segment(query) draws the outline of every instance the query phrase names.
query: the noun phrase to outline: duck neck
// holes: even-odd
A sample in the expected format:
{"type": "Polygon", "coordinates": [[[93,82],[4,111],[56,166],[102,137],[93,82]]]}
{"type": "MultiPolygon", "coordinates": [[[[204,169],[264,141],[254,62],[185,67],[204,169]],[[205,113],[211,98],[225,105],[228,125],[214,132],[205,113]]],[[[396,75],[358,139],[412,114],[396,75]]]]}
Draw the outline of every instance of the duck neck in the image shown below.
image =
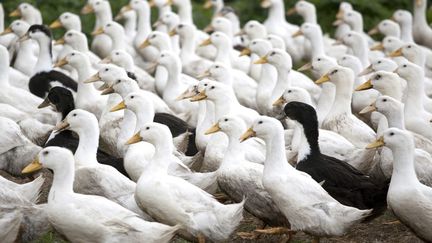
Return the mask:
{"type": "Polygon", "coordinates": [[[370,65],[368,54],[369,56],[369,49],[367,41],[364,37],[361,37],[361,40],[351,48],[353,52],[354,55],[361,61],[363,68],[365,68],[369,66],[369,63],[370,65]]]}
{"type": "Polygon", "coordinates": [[[233,81],[232,72],[232,68],[228,68],[227,72],[226,72],[222,74],[217,77],[213,77],[215,80],[226,85],[230,87],[233,87],[233,81]]]}
{"type": "Polygon", "coordinates": [[[320,149],[318,143],[318,135],[319,137],[318,128],[318,124],[316,120],[314,126],[310,126],[305,128],[302,124],[297,124],[297,126],[300,131],[300,136],[301,136],[299,149],[298,152],[298,162],[308,158],[313,157],[317,155],[320,155],[320,149]]]}
{"type": "Polygon", "coordinates": [[[85,53],[89,51],[89,49],[86,41],[85,39],[81,41],[77,41],[73,43],[68,43],[71,47],[77,51],[85,53]]]}
{"type": "Polygon", "coordinates": [[[275,69],[272,65],[268,64],[263,64],[263,66],[261,70],[261,75],[258,84],[257,88],[256,95],[257,106],[260,107],[261,112],[263,111],[267,111],[271,108],[271,104],[272,92],[275,86],[276,82],[276,71],[275,69]]]}
{"type": "Polygon", "coordinates": [[[44,38],[38,40],[39,48],[39,54],[37,62],[35,68],[35,73],[43,72],[43,71],[47,72],[51,70],[52,70],[52,47],[51,38],[44,38]]]}
{"type": "Polygon", "coordinates": [[[169,171],[168,170],[170,163],[169,164],[170,159],[168,157],[172,155],[174,150],[173,142],[168,140],[170,139],[162,139],[162,135],[159,139],[164,141],[158,141],[154,143],[153,144],[155,148],[155,152],[151,162],[150,162],[148,166],[147,171],[151,171],[153,173],[161,173],[165,174],[169,171]]]}
{"type": "Polygon", "coordinates": [[[405,101],[405,110],[407,110],[418,111],[423,110],[423,97],[425,96],[424,91],[424,86],[423,82],[424,80],[421,76],[423,75],[418,75],[418,77],[410,78],[412,79],[407,79],[407,95],[405,101]]]}
{"type": "Polygon", "coordinates": [[[2,5],[0,2],[0,31],[3,32],[4,30],[4,10],[2,5]]]}
{"type": "Polygon", "coordinates": [[[325,83],[321,85],[322,89],[321,93],[317,102],[317,105],[316,110],[319,122],[320,125],[330,110],[334,102],[336,91],[335,85],[331,83],[325,83]]]}
{"type": "Polygon", "coordinates": [[[162,4],[164,5],[158,6],[159,18],[163,17],[164,15],[165,14],[172,11],[171,6],[166,4],[162,4]]]}
{"type": "Polygon", "coordinates": [[[284,134],[282,128],[273,131],[271,135],[264,139],[266,144],[266,158],[264,164],[264,174],[266,174],[274,172],[278,173],[287,169],[295,169],[289,165],[286,158],[285,149],[284,134]]]}
{"type": "Polygon", "coordinates": [[[229,43],[224,43],[219,46],[217,46],[217,54],[215,60],[215,62],[219,62],[223,63],[228,67],[232,67],[231,62],[230,50],[232,49],[232,48],[229,43]]]}
{"type": "Polygon", "coordinates": [[[288,87],[291,87],[291,82],[289,77],[290,69],[283,67],[276,67],[278,78],[277,76],[277,81],[272,93],[272,100],[275,100],[279,98],[288,87]]]}
{"type": "Polygon", "coordinates": [[[205,130],[213,124],[214,124],[215,120],[215,116],[214,105],[211,101],[207,100],[199,102],[199,114],[197,126],[196,131],[196,143],[200,151],[204,152],[208,141],[210,137],[204,134],[205,130]]]}
{"type": "Polygon", "coordinates": [[[186,64],[192,61],[194,56],[196,55],[195,52],[195,46],[196,40],[194,31],[187,36],[181,37],[181,44],[182,46],[180,54],[181,58],[183,63],[186,64]]]}
{"type": "Polygon", "coordinates": [[[104,9],[101,11],[95,12],[96,19],[95,30],[106,25],[107,23],[112,21],[112,12],[110,8],[111,7],[104,9]]]}
{"type": "Polygon", "coordinates": [[[267,20],[275,23],[282,23],[286,22],[285,15],[285,9],[284,4],[282,0],[278,0],[276,1],[272,1],[272,4],[269,10],[269,14],[267,20]]]}
{"type": "Polygon", "coordinates": [[[317,24],[317,20],[316,11],[313,7],[313,9],[311,8],[310,10],[306,11],[306,12],[303,16],[305,24],[306,23],[317,24]]]}
{"type": "Polygon", "coordinates": [[[216,121],[220,119],[223,116],[230,113],[234,108],[236,106],[240,106],[240,105],[235,97],[229,92],[227,92],[227,93],[220,97],[218,97],[218,99],[214,101],[215,111],[215,119],[216,121]]]}
{"type": "Polygon", "coordinates": [[[401,31],[401,40],[404,42],[414,42],[412,32],[412,21],[404,21],[400,23],[401,31]]]}
{"type": "Polygon", "coordinates": [[[168,77],[166,85],[165,90],[169,90],[176,89],[180,83],[181,72],[181,68],[180,64],[176,62],[175,64],[172,64],[165,68],[170,71],[168,71],[168,77]]]}
{"type": "Polygon", "coordinates": [[[82,104],[88,102],[92,99],[99,97],[99,95],[95,88],[93,84],[87,84],[83,82],[87,79],[92,76],[91,67],[90,61],[86,58],[83,58],[83,59],[78,65],[76,68],[78,73],[78,80],[79,78],[77,91],[76,102],[78,104],[82,104]]]}
{"type": "Polygon", "coordinates": [[[404,119],[404,112],[402,108],[401,106],[401,108],[393,112],[390,112],[386,114],[386,116],[388,123],[389,128],[397,128],[403,130],[405,130],[404,119]]]}
{"type": "Polygon", "coordinates": [[[412,141],[409,141],[408,144],[397,149],[392,149],[393,157],[394,158],[393,165],[393,171],[390,186],[391,187],[396,184],[411,185],[419,183],[415,172],[413,159],[414,157],[414,145],[412,141]]]}
{"type": "Polygon", "coordinates": [[[113,45],[112,50],[122,50],[126,51],[126,44],[124,38],[125,35],[124,30],[119,31],[119,32],[112,35],[110,35],[111,39],[112,39],[113,45]]]}
{"type": "Polygon", "coordinates": [[[63,199],[62,195],[68,195],[73,194],[73,185],[75,173],[75,170],[73,161],[67,161],[70,163],[62,163],[61,167],[56,169],[54,172],[53,181],[49,192],[48,199],[48,203],[58,200],[59,201],[63,199]]]}
{"type": "Polygon", "coordinates": [[[324,43],[321,30],[314,32],[313,36],[309,40],[311,44],[312,52],[312,58],[314,58],[320,56],[326,56],[324,49],[324,43]]]}
{"type": "Polygon", "coordinates": [[[79,137],[79,142],[78,147],[74,155],[77,166],[82,166],[97,165],[98,163],[96,156],[98,147],[99,139],[99,128],[97,122],[91,122],[85,125],[85,127],[76,131],[79,137]]]}
{"type": "Polygon", "coordinates": [[[150,16],[151,18],[150,11],[149,12],[148,8],[141,8],[137,10],[136,9],[138,19],[137,30],[138,30],[135,38],[138,43],[141,44],[147,37],[151,31],[150,16]]]}
{"type": "Polygon", "coordinates": [[[336,84],[336,88],[335,97],[331,110],[331,113],[336,115],[337,114],[351,114],[351,104],[353,88],[353,81],[348,79],[342,81],[342,83],[340,83],[336,84]]]}
{"type": "Polygon", "coordinates": [[[135,15],[132,17],[127,18],[124,24],[124,28],[125,32],[128,37],[134,37],[134,36],[136,29],[137,22],[136,19],[136,15],[135,15]]]}
{"type": "Polygon", "coordinates": [[[9,86],[9,62],[8,55],[0,55],[0,86],[9,86]]]}
{"type": "Polygon", "coordinates": [[[182,23],[193,24],[192,11],[192,6],[190,0],[186,0],[188,1],[183,1],[178,7],[178,14],[182,23]]]}
{"type": "MultiPolygon", "coordinates": [[[[137,123],[136,121],[136,126],[135,133],[137,133],[144,125],[148,123],[153,122],[155,114],[153,107],[146,107],[144,112],[144,109],[141,109],[136,112],[135,112],[137,123]]],[[[141,107],[139,108],[144,108],[142,107],[141,107]]]]}
{"type": "Polygon", "coordinates": [[[238,132],[230,131],[230,134],[226,134],[228,135],[229,142],[228,145],[223,162],[221,166],[228,166],[235,161],[237,161],[237,159],[233,159],[234,158],[238,158],[240,159],[245,156],[244,155],[244,151],[238,137],[241,137],[241,131],[245,129],[239,129],[240,132],[238,132]],[[228,158],[233,158],[228,160],[225,159],[228,158]],[[228,164],[224,161],[226,161],[230,164],[228,164]]]}
{"type": "Polygon", "coordinates": [[[427,8],[427,4],[423,3],[419,6],[416,5],[416,3],[414,3],[414,20],[413,18],[414,23],[413,24],[422,28],[422,29],[430,27],[429,26],[427,22],[426,14],[427,8]]]}

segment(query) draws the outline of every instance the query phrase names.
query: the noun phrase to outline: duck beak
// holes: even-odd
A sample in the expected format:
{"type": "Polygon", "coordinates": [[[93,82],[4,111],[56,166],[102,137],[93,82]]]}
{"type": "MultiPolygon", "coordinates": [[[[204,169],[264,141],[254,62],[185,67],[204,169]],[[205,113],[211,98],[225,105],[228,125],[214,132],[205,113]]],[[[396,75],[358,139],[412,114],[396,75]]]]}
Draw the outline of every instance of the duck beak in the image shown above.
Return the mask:
{"type": "Polygon", "coordinates": [[[21,17],[22,16],[21,12],[19,8],[16,9],[8,15],[10,16],[8,17],[21,17]]]}
{"type": "Polygon", "coordinates": [[[210,38],[209,38],[204,41],[199,45],[200,47],[207,46],[211,44],[212,44],[212,42],[210,38]]]}
{"type": "Polygon", "coordinates": [[[345,22],[341,19],[339,19],[335,20],[332,24],[334,26],[339,26],[343,24],[345,22]]]}
{"type": "Polygon", "coordinates": [[[167,0],[167,1],[164,6],[172,6],[173,4],[173,0],[167,0]]]}
{"type": "Polygon", "coordinates": [[[370,48],[371,51],[383,51],[385,49],[383,44],[381,43],[378,44],[370,48]]]}
{"type": "Polygon", "coordinates": [[[293,34],[292,33],[292,38],[293,38],[304,35],[304,33],[299,29],[298,31],[293,34]]]}
{"type": "Polygon", "coordinates": [[[150,0],[149,2],[148,0],[148,3],[150,7],[151,8],[156,6],[156,5],[154,0],[150,0]]]}
{"type": "Polygon", "coordinates": [[[26,173],[30,173],[42,169],[42,165],[39,160],[38,155],[32,162],[23,169],[21,173],[26,174],[26,173]]]}
{"type": "Polygon", "coordinates": [[[143,49],[151,45],[150,41],[147,39],[139,46],[139,49],[143,49]]]}
{"type": "Polygon", "coordinates": [[[140,132],[137,133],[126,142],[126,145],[129,145],[137,143],[143,141],[142,137],[140,136],[140,132]]]}
{"type": "Polygon", "coordinates": [[[191,97],[190,101],[193,102],[199,101],[207,99],[207,96],[204,89],[203,91],[199,92],[199,93],[192,97],[191,97]]]}
{"type": "Polygon", "coordinates": [[[58,67],[62,67],[67,64],[68,64],[68,60],[67,62],[66,58],[64,58],[62,59],[56,63],[55,62],[54,68],[58,67]]]}
{"type": "Polygon", "coordinates": [[[359,91],[366,90],[373,88],[373,86],[370,79],[369,80],[359,86],[355,89],[355,91],[359,91]]]}
{"type": "Polygon", "coordinates": [[[28,31],[26,34],[21,37],[20,37],[18,41],[21,42],[25,41],[30,39],[30,37],[28,33],[28,31]]]}
{"type": "Polygon", "coordinates": [[[371,143],[365,147],[368,149],[371,149],[380,147],[385,146],[384,138],[382,135],[381,137],[372,143],[371,143]]]}
{"type": "Polygon", "coordinates": [[[65,40],[64,37],[61,38],[55,41],[54,45],[61,45],[65,44],[65,40]]]}
{"type": "Polygon", "coordinates": [[[107,56],[107,57],[101,60],[100,63],[103,64],[108,64],[112,62],[112,60],[110,56],[107,56]]]}
{"type": "Polygon", "coordinates": [[[211,76],[211,72],[210,74],[209,70],[206,71],[197,77],[199,80],[204,79],[202,78],[210,77],[211,76]]]}
{"type": "Polygon", "coordinates": [[[51,105],[51,103],[48,98],[47,96],[44,100],[38,107],[40,109],[47,107],[51,105]]]}
{"type": "Polygon", "coordinates": [[[390,53],[389,56],[390,57],[396,57],[403,56],[402,49],[403,48],[401,48],[397,49],[397,50],[390,53]]]}
{"type": "Polygon", "coordinates": [[[217,123],[215,124],[207,130],[206,129],[205,135],[209,135],[217,132],[221,130],[220,125],[219,127],[219,123],[217,123]]]}
{"type": "Polygon", "coordinates": [[[195,89],[191,91],[188,89],[185,91],[174,100],[179,101],[190,98],[196,95],[197,93],[197,91],[195,89]]]}
{"type": "Polygon", "coordinates": [[[162,25],[163,23],[159,20],[158,20],[151,26],[154,28],[156,28],[162,25]]]}
{"type": "Polygon", "coordinates": [[[175,28],[169,32],[169,36],[171,37],[177,35],[177,32],[175,28]]]}
{"type": "Polygon", "coordinates": [[[65,120],[62,121],[58,124],[55,126],[54,131],[59,132],[60,132],[69,128],[70,126],[70,124],[65,120]]]}
{"type": "Polygon", "coordinates": [[[243,29],[241,30],[239,31],[241,32],[236,33],[235,36],[239,36],[246,35],[246,33],[243,29]]]}
{"type": "Polygon", "coordinates": [[[303,65],[303,66],[298,69],[298,71],[302,72],[305,71],[306,71],[312,68],[312,63],[310,62],[303,65]]]}
{"type": "Polygon", "coordinates": [[[240,138],[240,142],[243,142],[248,139],[254,137],[256,137],[256,133],[252,128],[252,127],[250,128],[243,134],[242,135],[240,138]]]}
{"type": "Polygon", "coordinates": [[[211,0],[207,0],[203,6],[204,9],[210,9],[212,6],[212,1],[211,0]]]}
{"type": "Polygon", "coordinates": [[[358,77],[360,77],[371,73],[375,71],[374,70],[372,66],[373,65],[369,65],[368,67],[358,74],[358,77]]]}
{"type": "Polygon", "coordinates": [[[286,101],[282,95],[280,98],[275,101],[272,105],[275,106],[279,106],[283,105],[286,101]]]}
{"type": "Polygon", "coordinates": [[[102,85],[97,88],[97,90],[102,91],[103,91],[108,88],[109,88],[108,84],[107,83],[103,83],[102,85]]]}
{"type": "Polygon", "coordinates": [[[340,9],[337,14],[336,17],[338,19],[342,19],[344,15],[344,11],[341,9],[340,9]]]}
{"type": "Polygon", "coordinates": [[[272,5],[270,0],[261,0],[261,2],[260,6],[263,8],[268,8],[272,5]]]}
{"type": "Polygon", "coordinates": [[[94,12],[94,8],[91,6],[93,5],[87,4],[81,9],[81,14],[89,14],[94,12]]]}
{"type": "Polygon", "coordinates": [[[91,33],[92,36],[96,36],[102,34],[104,34],[104,30],[103,27],[99,27],[99,28],[91,33]]]}
{"type": "Polygon", "coordinates": [[[359,114],[364,114],[378,110],[376,108],[375,102],[370,105],[366,107],[359,112],[359,114]]]}
{"type": "Polygon", "coordinates": [[[377,25],[376,27],[375,27],[369,31],[368,30],[368,35],[374,35],[379,33],[379,30],[377,25]]]}
{"type": "Polygon", "coordinates": [[[114,91],[113,87],[110,87],[106,88],[106,89],[102,91],[101,95],[106,95],[110,94],[115,93],[115,89],[114,91]]]}
{"type": "Polygon", "coordinates": [[[115,112],[120,110],[125,109],[128,107],[126,106],[124,101],[121,102],[115,106],[109,111],[111,112],[115,112]]]}
{"type": "Polygon", "coordinates": [[[252,53],[250,49],[248,48],[244,48],[241,52],[239,56],[240,57],[244,56],[248,56],[252,53]]]}
{"type": "Polygon", "coordinates": [[[415,2],[417,7],[420,7],[422,5],[423,1],[424,0],[416,0],[415,2]]]}
{"type": "Polygon", "coordinates": [[[295,7],[293,7],[289,9],[286,14],[288,15],[286,16],[290,16],[293,15],[297,13],[297,11],[295,7]]]}
{"type": "Polygon", "coordinates": [[[207,33],[213,32],[214,30],[213,26],[210,24],[206,26],[203,31],[207,33]]]}
{"type": "Polygon", "coordinates": [[[332,45],[333,46],[341,45],[344,44],[343,40],[337,40],[333,42],[332,45]]]}
{"type": "Polygon", "coordinates": [[[56,20],[49,25],[49,28],[54,29],[60,28],[64,26],[63,25],[58,18],[57,20],[56,20]]]}
{"type": "Polygon", "coordinates": [[[83,82],[86,83],[92,83],[98,81],[102,80],[101,79],[99,75],[99,72],[95,74],[83,82]]]}
{"type": "Polygon", "coordinates": [[[12,28],[10,26],[5,29],[4,30],[0,35],[1,36],[8,34],[13,32],[12,28]]]}
{"type": "Polygon", "coordinates": [[[268,63],[268,59],[267,55],[266,55],[262,57],[253,63],[254,64],[264,64],[268,63]]]}
{"type": "Polygon", "coordinates": [[[323,75],[322,77],[315,81],[315,84],[320,84],[330,81],[330,78],[328,74],[323,75]]]}
{"type": "Polygon", "coordinates": [[[121,8],[121,12],[122,14],[126,12],[131,11],[133,10],[132,6],[129,4],[126,5],[121,8]]]}

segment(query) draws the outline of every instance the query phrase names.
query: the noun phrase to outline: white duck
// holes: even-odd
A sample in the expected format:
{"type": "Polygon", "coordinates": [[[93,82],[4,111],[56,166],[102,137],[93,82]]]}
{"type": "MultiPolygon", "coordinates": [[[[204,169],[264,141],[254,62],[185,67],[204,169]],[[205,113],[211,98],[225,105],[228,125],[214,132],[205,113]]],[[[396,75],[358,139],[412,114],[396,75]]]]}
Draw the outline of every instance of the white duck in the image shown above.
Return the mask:
{"type": "Polygon", "coordinates": [[[427,5],[427,1],[425,0],[417,0],[412,2],[414,2],[414,13],[413,28],[413,32],[414,40],[419,44],[432,48],[432,45],[430,40],[432,40],[432,31],[427,22],[426,17],[427,5]]]}
{"type": "Polygon", "coordinates": [[[385,37],[390,36],[398,38],[400,38],[400,31],[401,33],[400,26],[395,21],[388,19],[384,19],[386,20],[383,20],[372,29],[368,31],[368,35],[372,36],[373,35],[380,33],[384,35],[385,37]]]}

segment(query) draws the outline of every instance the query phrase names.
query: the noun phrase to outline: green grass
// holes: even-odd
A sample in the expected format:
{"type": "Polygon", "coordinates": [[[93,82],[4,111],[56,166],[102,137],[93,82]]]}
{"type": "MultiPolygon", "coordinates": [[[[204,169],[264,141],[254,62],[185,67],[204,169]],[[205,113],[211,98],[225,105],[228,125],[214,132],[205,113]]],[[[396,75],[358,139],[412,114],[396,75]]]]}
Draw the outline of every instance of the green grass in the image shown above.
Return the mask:
{"type": "Polygon", "coordinates": [[[48,232],[39,239],[34,242],[35,243],[68,243],[68,241],[65,241],[58,233],[54,232],[48,232]]]}

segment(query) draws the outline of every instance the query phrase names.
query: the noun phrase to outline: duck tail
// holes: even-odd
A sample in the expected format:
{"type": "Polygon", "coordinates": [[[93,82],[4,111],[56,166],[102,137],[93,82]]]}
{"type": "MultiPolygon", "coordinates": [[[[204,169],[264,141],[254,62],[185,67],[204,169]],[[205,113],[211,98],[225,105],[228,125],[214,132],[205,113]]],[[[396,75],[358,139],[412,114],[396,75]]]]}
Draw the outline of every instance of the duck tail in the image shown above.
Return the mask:
{"type": "Polygon", "coordinates": [[[45,180],[43,176],[41,175],[37,177],[37,178],[30,182],[25,184],[20,185],[20,191],[24,197],[30,201],[30,202],[37,203],[40,197],[41,192],[41,188],[45,180]]]}
{"type": "Polygon", "coordinates": [[[165,233],[161,235],[160,240],[160,242],[170,242],[175,236],[178,231],[184,227],[180,224],[177,224],[169,228],[165,233]]]}
{"type": "Polygon", "coordinates": [[[243,209],[245,201],[245,197],[240,203],[234,204],[224,205],[216,212],[217,214],[219,224],[216,226],[219,234],[218,240],[222,241],[228,239],[229,237],[235,230],[243,219],[243,209]]]}

